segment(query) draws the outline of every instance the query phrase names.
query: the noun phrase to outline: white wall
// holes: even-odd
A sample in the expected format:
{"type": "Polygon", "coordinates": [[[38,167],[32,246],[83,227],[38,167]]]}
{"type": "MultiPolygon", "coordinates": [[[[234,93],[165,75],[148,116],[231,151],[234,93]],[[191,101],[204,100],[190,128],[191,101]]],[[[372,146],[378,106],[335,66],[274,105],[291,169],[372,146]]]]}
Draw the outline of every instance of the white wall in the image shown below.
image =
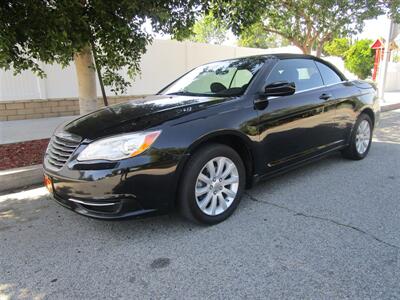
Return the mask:
{"type": "Polygon", "coordinates": [[[329,62],[335,66],[337,68],[349,79],[357,79],[357,76],[347,70],[344,66],[344,62],[342,58],[340,57],[332,56],[328,56],[330,57],[323,57],[321,58],[329,62]]]}
{"type": "Polygon", "coordinates": [[[400,63],[389,62],[387,72],[385,87],[385,91],[400,91],[400,63]]]}
{"type": "MultiPolygon", "coordinates": [[[[141,63],[141,74],[131,81],[132,85],[127,91],[127,95],[153,94],[178,77],[196,66],[209,62],[217,60],[260,54],[283,52],[288,53],[301,53],[297,47],[288,47],[273,49],[261,49],[215,45],[187,42],[180,42],[172,40],[154,40],[153,44],[149,46],[146,53],[143,57],[141,63]]],[[[0,70],[0,101],[17,100],[40,99],[75,98],[78,94],[75,70],[73,64],[63,69],[58,65],[47,65],[41,64],[47,75],[46,79],[41,79],[35,76],[32,72],[28,71],[24,72],[20,75],[14,76],[12,71],[6,71],[0,70]]],[[[98,84],[98,95],[102,94],[98,84]]],[[[106,94],[113,95],[108,89],[106,94]]]]}

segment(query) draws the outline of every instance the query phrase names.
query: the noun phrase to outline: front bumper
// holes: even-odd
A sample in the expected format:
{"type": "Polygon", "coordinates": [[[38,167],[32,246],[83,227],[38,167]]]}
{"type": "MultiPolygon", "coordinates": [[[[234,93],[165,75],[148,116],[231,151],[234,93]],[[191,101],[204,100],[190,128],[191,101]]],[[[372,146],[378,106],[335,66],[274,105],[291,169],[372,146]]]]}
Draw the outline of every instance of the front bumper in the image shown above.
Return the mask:
{"type": "Polygon", "coordinates": [[[54,193],[53,196],[54,200],[65,207],[85,216],[102,219],[118,219],[130,217],[142,216],[154,214],[160,212],[156,209],[145,209],[140,206],[139,202],[134,199],[126,198],[113,198],[98,200],[100,199],[86,199],[64,198],[54,193]]]}
{"type": "Polygon", "coordinates": [[[71,163],[67,163],[59,170],[54,170],[50,164],[44,158],[44,165],[45,175],[51,179],[53,198],[60,204],[80,214],[95,218],[108,219],[115,219],[155,214],[167,211],[174,206],[177,181],[177,168],[180,158],[174,155],[165,154],[156,156],[158,160],[154,161],[154,153],[125,160],[117,164],[114,168],[106,169],[91,169],[86,166],[82,169],[71,163]]]}

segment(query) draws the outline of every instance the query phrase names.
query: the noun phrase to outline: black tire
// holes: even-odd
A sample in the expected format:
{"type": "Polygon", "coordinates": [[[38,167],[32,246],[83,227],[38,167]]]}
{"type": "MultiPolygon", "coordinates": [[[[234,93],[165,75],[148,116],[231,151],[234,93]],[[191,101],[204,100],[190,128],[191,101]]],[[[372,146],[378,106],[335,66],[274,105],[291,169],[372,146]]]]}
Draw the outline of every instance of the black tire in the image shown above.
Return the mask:
{"type": "Polygon", "coordinates": [[[367,156],[371,146],[372,142],[373,126],[372,121],[369,115],[362,113],[358,118],[355,124],[350,138],[350,142],[348,146],[344,149],[341,152],[343,157],[353,160],[359,160],[363,159],[367,156]],[[365,120],[369,123],[370,129],[370,138],[369,143],[367,148],[364,152],[360,154],[357,149],[356,142],[357,131],[362,121],[363,121],[365,120]]]}
{"type": "Polygon", "coordinates": [[[210,225],[216,224],[225,220],[234,212],[240,201],[245,185],[246,176],[243,161],[236,151],[226,145],[213,143],[200,148],[192,156],[185,167],[180,184],[178,199],[179,208],[183,216],[188,219],[195,222],[210,225]],[[222,156],[228,158],[233,162],[237,169],[239,180],[237,193],[229,207],[226,210],[219,214],[214,216],[208,215],[202,211],[197,203],[195,192],[197,179],[207,162],[213,159],[222,156]]]}

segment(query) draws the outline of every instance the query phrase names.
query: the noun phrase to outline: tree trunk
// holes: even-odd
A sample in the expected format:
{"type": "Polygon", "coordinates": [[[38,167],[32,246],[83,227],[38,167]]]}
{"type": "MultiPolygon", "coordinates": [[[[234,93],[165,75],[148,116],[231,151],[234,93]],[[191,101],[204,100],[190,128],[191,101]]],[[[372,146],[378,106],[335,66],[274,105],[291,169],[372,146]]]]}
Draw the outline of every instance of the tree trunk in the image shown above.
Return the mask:
{"type": "Polygon", "coordinates": [[[316,55],[317,57],[321,57],[323,45],[324,45],[324,41],[319,41],[321,42],[318,42],[316,51],[316,55]]]}
{"type": "Polygon", "coordinates": [[[320,57],[321,56],[322,50],[320,46],[318,46],[316,50],[316,57],[320,57]]]}
{"type": "Polygon", "coordinates": [[[307,54],[307,55],[311,54],[311,47],[307,45],[303,45],[299,48],[302,50],[303,54],[307,54]]]}
{"type": "Polygon", "coordinates": [[[311,47],[305,43],[303,44],[297,42],[293,40],[290,41],[304,53],[302,54],[310,54],[311,52],[311,47]]]}
{"type": "Polygon", "coordinates": [[[79,104],[80,110],[80,114],[86,114],[93,111],[97,109],[97,99],[96,78],[96,74],[94,62],[92,52],[90,46],[86,46],[82,51],[74,55],[74,59],[78,82],[79,104]]]}

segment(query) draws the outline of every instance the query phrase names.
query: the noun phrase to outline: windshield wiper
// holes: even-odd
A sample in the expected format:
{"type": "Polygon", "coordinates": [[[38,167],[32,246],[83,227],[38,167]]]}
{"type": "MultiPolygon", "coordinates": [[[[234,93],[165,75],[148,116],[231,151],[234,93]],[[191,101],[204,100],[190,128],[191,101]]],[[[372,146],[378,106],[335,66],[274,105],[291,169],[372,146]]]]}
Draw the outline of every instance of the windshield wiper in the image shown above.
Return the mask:
{"type": "Polygon", "coordinates": [[[165,94],[168,95],[192,95],[192,93],[181,91],[180,92],[176,92],[165,94]]]}
{"type": "Polygon", "coordinates": [[[212,94],[200,93],[196,93],[184,91],[180,91],[178,92],[169,93],[166,95],[174,95],[191,96],[205,96],[209,97],[210,96],[215,96],[212,94]]]}
{"type": "Polygon", "coordinates": [[[189,96],[206,97],[226,97],[224,98],[238,96],[241,94],[220,94],[198,93],[194,93],[182,91],[178,92],[176,92],[165,94],[168,95],[176,95],[189,96]]]}

